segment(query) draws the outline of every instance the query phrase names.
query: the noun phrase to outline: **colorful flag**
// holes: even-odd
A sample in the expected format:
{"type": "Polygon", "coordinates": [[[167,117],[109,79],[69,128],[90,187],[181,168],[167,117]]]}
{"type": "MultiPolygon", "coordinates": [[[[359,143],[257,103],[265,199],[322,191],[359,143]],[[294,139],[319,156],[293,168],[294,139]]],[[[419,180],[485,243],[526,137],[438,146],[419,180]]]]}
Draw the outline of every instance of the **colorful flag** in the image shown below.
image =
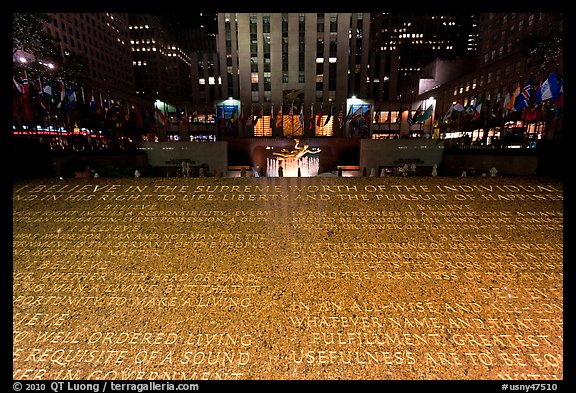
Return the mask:
{"type": "Polygon", "coordinates": [[[560,80],[559,85],[560,86],[558,98],[554,101],[554,105],[556,105],[562,108],[563,106],[563,80],[560,80]]]}
{"type": "Polygon", "coordinates": [[[44,100],[48,106],[49,108],[54,102],[53,94],[52,90],[52,86],[50,81],[45,81],[43,87],[43,91],[42,89],[44,100]]]}
{"type": "Polygon", "coordinates": [[[381,113],[381,109],[378,107],[375,112],[374,117],[374,123],[379,124],[380,122],[381,113]]]}
{"type": "Polygon", "coordinates": [[[474,106],[473,120],[477,121],[478,120],[480,119],[483,103],[481,98],[480,101],[476,103],[475,108],[474,106]]]}
{"type": "Polygon", "coordinates": [[[542,101],[550,99],[556,100],[560,94],[560,87],[558,83],[557,76],[555,71],[553,71],[546,80],[542,83],[541,90],[541,97],[542,101]]]}
{"type": "Polygon", "coordinates": [[[298,127],[303,128],[304,115],[303,114],[303,105],[301,105],[301,108],[299,116],[299,122],[300,126],[298,127]]]}
{"type": "Polygon", "coordinates": [[[371,119],[371,110],[369,107],[365,112],[363,116],[364,124],[365,125],[368,127],[370,127],[371,119]]]}
{"type": "Polygon", "coordinates": [[[45,99],[43,91],[43,86],[42,81],[40,75],[38,78],[38,90],[37,95],[38,93],[38,98],[41,108],[47,113],[49,112],[49,108],[48,104],[45,99]]]}
{"type": "Polygon", "coordinates": [[[422,123],[430,117],[431,117],[433,108],[433,105],[431,104],[422,115],[418,118],[416,122],[418,123],[422,123]]]}
{"type": "Polygon", "coordinates": [[[510,99],[506,108],[507,109],[510,111],[514,111],[516,110],[515,106],[516,98],[520,95],[521,89],[520,84],[518,81],[517,86],[510,97],[510,99]]]}
{"type": "Polygon", "coordinates": [[[517,111],[519,111],[528,106],[531,96],[532,90],[532,86],[530,80],[527,80],[519,95],[517,96],[515,101],[514,106],[517,111]]]}
{"type": "Polygon", "coordinates": [[[282,113],[283,105],[281,105],[276,119],[276,124],[275,122],[276,127],[282,127],[283,125],[283,117],[282,113]]]}
{"type": "Polygon", "coordinates": [[[353,123],[357,121],[362,118],[362,105],[359,105],[358,107],[352,116],[350,120],[350,123],[353,123]]]}
{"type": "Polygon", "coordinates": [[[415,112],[412,117],[413,122],[416,123],[418,122],[420,117],[421,117],[423,112],[422,111],[422,105],[420,104],[415,112]]]}
{"type": "Polygon", "coordinates": [[[165,127],[167,123],[167,120],[164,114],[157,108],[155,108],[154,117],[159,124],[163,127],[165,127]]]}
{"type": "Polygon", "coordinates": [[[309,116],[309,128],[310,130],[314,129],[314,106],[312,103],[309,116]]]}
{"type": "Polygon", "coordinates": [[[92,112],[94,112],[96,108],[96,104],[94,94],[92,91],[90,102],[90,108],[92,112]]]}
{"type": "Polygon", "coordinates": [[[477,103],[477,95],[476,97],[475,95],[474,100],[471,100],[468,107],[466,109],[466,113],[470,114],[471,116],[474,112],[474,110],[477,103]]]}
{"type": "Polygon", "coordinates": [[[246,126],[252,126],[253,124],[253,112],[252,107],[250,113],[248,116],[246,120],[246,126]]]}
{"type": "Polygon", "coordinates": [[[536,91],[536,96],[535,100],[534,107],[538,106],[542,100],[542,93],[541,91],[542,81],[540,81],[535,91],[536,91]]]}
{"type": "Polygon", "coordinates": [[[330,110],[328,115],[324,123],[324,126],[326,126],[329,122],[332,116],[332,106],[330,106],[330,110]]]}
{"type": "Polygon", "coordinates": [[[31,121],[33,117],[33,113],[30,101],[30,87],[28,79],[26,70],[24,70],[24,75],[22,79],[22,94],[21,98],[22,102],[22,107],[25,121],[31,121]]]}
{"type": "Polygon", "coordinates": [[[510,98],[510,93],[507,92],[504,98],[503,105],[502,104],[502,109],[507,111],[509,109],[506,109],[510,106],[511,96],[510,98]]]}
{"type": "Polygon", "coordinates": [[[454,111],[455,105],[456,104],[452,104],[449,108],[447,112],[444,116],[442,120],[442,121],[446,121],[447,119],[451,118],[452,115],[454,111]]]}
{"type": "Polygon", "coordinates": [[[413,119],[412,114],[410,108],[408,111],[408,116],[407,121],[410,127],[413,123],[413,119]]]}
{"type": "Polygon", "coordinates": [[[346,116],[344,120],[344,124],[345,124],[351,120],[352,116],[352,107],[351,105],[346,116]]]}
{"type": "Polygon", "coordinates": [[[262,118],[263,109],[261,106],[260,108],[256,114],[254,116],[254,126],[256,126],[260,118],[262,118]]]}
{"type": "Polygon", "coordinates": [[[462,99],[458,99],[456,103],[454,106],[453,110],[459,112],[463,111],[464,109],[463,102],[462,104],[462,99]]]}
{"type": "Polygon", "coordinates": [[[317,116],[316,125],[318,127],[320,127],[322,123],[321,121],[323,114],[323,107],[321,104],[320,110],[317,116]]]}
{"type": "Polygon", "coordinates": [[[64,101],[65,96],[66,98],[66,88],[64,85],[64,81],[60,81],[60,100],[56,106],[56,108],[60,109],[62,108],[62,104],[64,101]]]}
{"type": "Polygon", "coordinates": [[[71,109],[75,107],[76,101],[76,96],[75,91],[73,87],[66,89],[66,109],[71,109]]]}
{"type": "Polygon", "coordinates": [[[342,128],[343,124],[343,106],[341,106],[338,116],[338,120],[339,128],[342,128]]]}

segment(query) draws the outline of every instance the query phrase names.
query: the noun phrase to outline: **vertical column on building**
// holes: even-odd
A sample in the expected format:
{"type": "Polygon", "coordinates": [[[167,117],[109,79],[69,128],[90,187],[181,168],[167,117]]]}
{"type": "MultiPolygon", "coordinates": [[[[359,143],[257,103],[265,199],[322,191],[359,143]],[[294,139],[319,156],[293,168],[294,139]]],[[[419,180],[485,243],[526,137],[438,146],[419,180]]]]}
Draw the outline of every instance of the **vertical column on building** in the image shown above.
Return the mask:
{"type": "Polygon", "coordinates": [[[225,14],[221,13],[218,16],[218,31],[220,32],[217,36],[216,49],[220,59],[220,64],[223,64],[222,71],[220,74],[222,79],[222,84],[220,87],[220,92],[222,97],[226,96],[228,92],[227,90],[228,88],[227,59],[226,42],[226,36],[227,32],[225,26],[225,14]]]}
{"type": "MultiPolygon", "coordinates": [[[[283,99],[282,76],[282,21],[280,13],[271,13],[270,29],[271,45],[270,52],[271,74],[271,101],[274,106],[275,117],[277,116],[282,106],[283,99]]],[[[282,136],[282,132],[281,128],[277,128],[273,124],[273,136],[282,136]]],[[[275,119],[271,119],[271,123],[275,121],[275,119]]]]}
{"type": "Polygon", "coordinates": [[[368,64],[370,44],[370,13],[362,13],[362,32],[361,53],[361,57],[360,80],[359,93],[360,97],[365,98],[367,97],[367,88],[368,64]]]}
{"type": "MultiPolygon", "coordinates": [[[[349,54],[350,52],[350,41],[348,37],[350,27],[350,13],[340,13],[338,16],[337,57],[336,70],[337,74],[335,103],[333,115],[337,117],[341,108],[344,111],[343,115],[345,118],[347,109],[346,106],[349,91],[348,86],[348,73],[350,62],[349,54]]],[[[336,126],[334,136],[344,137],[344,126],[341,128],[336,126]]]]}
{"type": "MultiPolygon", "coordinates": [[[[239,99],[246,108],[250,107],[252,98],[251,83],[251,68],[250,31],[250,13],[237,13],[238,45],[239,61],[238,65],[239,75],[239,96],[235,96],[234,99],[239,99]]],[[[247,136],[242,131],[240,126],[239,131],[239,136],[247,136]]]]}
{"type": "Polygon", "coordinates": [[[390,65],[389,94],[388,99],[396,101],[397,97],[392,95],[397,93],[398,80],[399,56],[398,49],[393,49],[390,55],[390,65]]]}
{"type": "Polygon", "coordinates": [[[317,13],[305,13],[305,28],[306,32],[305,37],[305,73],[304,96],[304,117],[305,121],[304,132],[304,137],[314,137],[314,127],[309,127],[309,121],[312,110],[312,107],[316,107],[316,52],[317,26],[317,13]]]}

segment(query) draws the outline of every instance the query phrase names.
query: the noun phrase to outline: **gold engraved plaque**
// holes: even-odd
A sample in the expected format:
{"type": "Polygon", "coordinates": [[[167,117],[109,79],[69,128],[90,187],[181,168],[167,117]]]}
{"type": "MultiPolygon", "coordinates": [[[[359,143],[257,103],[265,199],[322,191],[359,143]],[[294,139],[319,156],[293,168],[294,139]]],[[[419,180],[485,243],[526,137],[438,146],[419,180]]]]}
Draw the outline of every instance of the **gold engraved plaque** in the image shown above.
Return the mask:
{"type": "Polygon", "coordinates": [[[219,379],[486,380],[559,380],[563,378],[563,185],[553,180],[522,178],[388,178],[201,178],[75,179],[18,182],[13,185],[13,379],[48,380],[219,379]]]}

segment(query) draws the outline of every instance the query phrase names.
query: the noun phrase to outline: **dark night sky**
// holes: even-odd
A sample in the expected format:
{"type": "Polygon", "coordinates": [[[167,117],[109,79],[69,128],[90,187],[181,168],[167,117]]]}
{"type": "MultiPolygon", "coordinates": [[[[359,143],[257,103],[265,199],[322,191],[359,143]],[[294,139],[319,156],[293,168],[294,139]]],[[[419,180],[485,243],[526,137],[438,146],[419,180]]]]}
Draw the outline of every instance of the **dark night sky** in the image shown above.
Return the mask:
{"type": "Polygon", "coordinates": [[[155,13],[166,25],[167,27],[171,25],[175,27],[181,27],[198,28],[203,24],[208,30],[209,32],[217,33],[216,13],[202,13],[202,16],[199,12],[191,13],[185,13],[155,13]]]}

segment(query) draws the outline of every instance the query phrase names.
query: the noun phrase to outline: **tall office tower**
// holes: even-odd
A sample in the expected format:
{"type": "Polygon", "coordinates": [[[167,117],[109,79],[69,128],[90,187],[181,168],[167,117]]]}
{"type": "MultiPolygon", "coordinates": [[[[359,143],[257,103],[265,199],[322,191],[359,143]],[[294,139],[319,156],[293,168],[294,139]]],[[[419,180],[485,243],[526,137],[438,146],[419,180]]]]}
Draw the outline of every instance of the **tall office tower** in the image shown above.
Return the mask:
{"type": "Polygon", "coordinates": [[[161,14],[156,14],[160,19],[163,25],[171,32],[182,47],[189,51],[201,51],[208,52],[216,50],[217,18],[217,13],[172,13],[168,14],[165,13],[161,14]]]}
{"type": "Polygon", "coordinates": [[[221,98],[221,90],[218,85],[221,83],[219,61],[218,55],[216,50],[217,14],[213,13],[192,13],[183,15],[171,13],[173,14],[157,14],[165,27],[172,33],[176,40],[191,57],[191,65],[192,99],[195,108],[199,105],[207,111],[212,108],[213,103],[221,98]]]}
{"type": "Polygon", "coordinates": [[[477,21],[478,16],[474,14],[456,13],[377,13],[372,15],[372,40],[375,51],[379,47],[383,52],[390,51],[398,51],[398,78],[397,93],[390,89],[390,94],[398,96],[390,98],[402,98],[400,94],[408,88],[411,76],[418,74],[424,66],[438,57],[447,58],[474,56],[477,46],[476,41],[478,25],[477,21]]]}
{"type": "Polygon", "coordinates": [[[129,14],[129,25],[130,40],[134,70],[136,88],[138,95],[154,100],[158,99],[177,105],[182,105],[192,101],[192,92],[191,69],[192,63],[190,55],[182,49],[175,39],[160,22],[159,18],[151,14],[129,14]]]}
{"type": "Polygon", "coordinates": [[[82,57],[86,65],[88,82],[97,91],[108,93],[113,97],[131,100],[134,96],[135,84],[130,46],[128,14],[110,13],[48,13],[52,20],[45,25],[46,29],[59,43],[64,59],[68,54],[75,54],[82,57]]]}
{"type": "Polygon", "coordinates": [[[218,28],[217,45],[220,59],[222,82],[222,96],[239,99],[247,111],[263,111],[265,115],[271,114],[272,108],[276,114],[282,109],[283,113],[293,113],[298,121],[294,135],[314,136],[319,135],[334,135],[339,129],[334,119],[351,95],[364,96],[368,95],[367,80],[370,61],[370,14],[366,13],[220,13],[218,17],[218,28]],[[326,117],[332,112],[331,123],[324,125],[324,117],[319,121],[321,125],[310,127],[311,123],[307,120],[300,124],[300,118],[308,119],[321,113],[326,117]]]}

